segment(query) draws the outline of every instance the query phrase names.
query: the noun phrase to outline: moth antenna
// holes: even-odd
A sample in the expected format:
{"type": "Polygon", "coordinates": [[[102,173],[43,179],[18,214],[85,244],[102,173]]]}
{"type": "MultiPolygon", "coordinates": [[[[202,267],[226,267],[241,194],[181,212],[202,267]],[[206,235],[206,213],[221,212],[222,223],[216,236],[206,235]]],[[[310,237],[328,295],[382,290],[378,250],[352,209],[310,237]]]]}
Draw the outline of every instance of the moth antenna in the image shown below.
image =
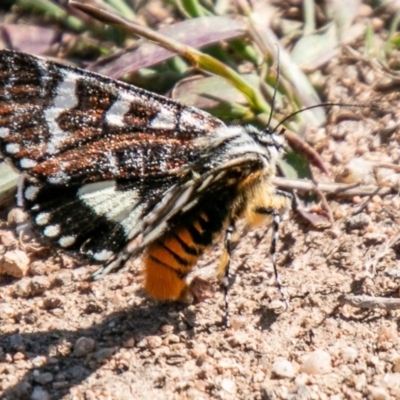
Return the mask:
{"type": "MultiPolygon", "coordinates": [[[[321,107],[326,107],[341,106],[346,107],[367,108],[372,109],[384,112],[385,110],[382,109],[378,107],[374,106],[360,104],[338,103],[333,103],[329,102],[327,103],[322,103],[303,108],[292,113],[287,116],[276,125],[274,129],[272,129],[272,132],[276,132],[286,121],[290,119],[294,116],[302,112],[313,109],[321,107]]],[[[271,120],[271,115],[267,126],[268,127],[271,120]]]]}
{"type": "Polygon", "coordinates": [[[271,109],[269,117],[267,124],[267,128],[269,127],[272,120],[272,116],[274,111],[274,106],[275,104],[278,87],[280,76],[280,57],[279,48],[276,44],[277,52],[277,75],[276,80],[274,86],[273,96],[271,102],[271,109]]]}

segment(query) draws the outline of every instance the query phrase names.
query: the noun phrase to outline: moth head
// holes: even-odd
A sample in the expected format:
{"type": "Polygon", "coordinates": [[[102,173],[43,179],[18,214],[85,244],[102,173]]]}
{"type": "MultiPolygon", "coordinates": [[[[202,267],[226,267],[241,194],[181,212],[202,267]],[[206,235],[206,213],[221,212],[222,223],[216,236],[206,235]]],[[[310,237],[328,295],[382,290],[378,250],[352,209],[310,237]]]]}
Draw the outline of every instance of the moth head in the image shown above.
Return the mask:
{"type": "Polygon", "coordinates": [[[251,135],[259,144],[271,148],[275,148],[278,153],[282,153],[284,149],[284,137],[282,133],[278,133],[274,130],[273,130],[268,126],[262,131],[253,126],[248,125],[246,128],[247,133],[251,135]]]}

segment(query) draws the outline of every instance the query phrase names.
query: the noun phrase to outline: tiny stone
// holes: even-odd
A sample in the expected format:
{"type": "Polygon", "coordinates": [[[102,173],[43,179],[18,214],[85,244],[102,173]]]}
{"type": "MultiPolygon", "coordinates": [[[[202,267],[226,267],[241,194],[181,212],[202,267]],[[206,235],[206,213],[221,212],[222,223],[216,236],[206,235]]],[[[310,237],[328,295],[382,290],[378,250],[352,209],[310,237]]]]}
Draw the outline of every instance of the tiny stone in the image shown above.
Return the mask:
{"type": "Polygon", "coordinates": [[[356,361],[358,357],[358,351],[355,349],[349,346],[342,349],[341,354],[343,361],[348,363],[352,363],[356,361]]]}
{"type": "Polygon", "coordinates": [[[33,366],[37,368],[38,368],[46,364],[47,362],[47,358],[44,356],[35,356],[31,361],[33,366]]]}
{"type": "Polygon", "coordinates": [[[123,346],[123,347],[128,348],[133,348],[135,346],[135,342],[134,338],[131,337],[124,341],[123,346]]]}
{"type": "Polygon", "coordinates": [[[43,307],[48,310],[56,308],[60,306],[61,305],[61,301],[59,298],[55,297],[50,297],[52,298],[45,298],[43,302],[43,307]]]}
{"type": "Polygon", "coordinates": [[[295,373],[292,363],[286,359],[280,358],[273,363],[271,371],[272,371],[273,375],[274,375],[279,378],[289,378],[289,379],[294,377],[295,373]]]}
{"type": "MultiPolygon", "coordinates": [[[[400,373],[386,373],[383,379],[382,385],[383,385],[390,390],[392,394],[400,395],[400,373]]],[[[398,398],[397,395],[396,398],[398,398]]]]}
{"type": "Polygon", "coordinates": [[[33,377],[35,381],[36,382],[43,385],[53,381],[54,378],[52,373],[48,372],[43,372],[45,373],[33,374],[33,377]]]}
{"type": "Polygon", "coordinates": [[[398,339],[398,333],[396,327],[391,326],[393,327],[383,327],[383,328],[379,330],[377,340],[378,343],[384,343],[390,341],[397,341],[398,339]]]}
{"type": "Polygon", "coordinates": [[[146,345],[145,347],[149,349],[154,349],[159,347],[162,345],[162,341],[161,337],[157,336],[149,336],[144,340],[146,341],[146,345]]]}
{"type": "Polygon", "coordinates": [[[167,324],[165,325],[164,325],[160,328],[161,332],[166,334],[171,333],[174,331],[174,326],[172,325],[167,324]]]}
{"type": "Polygon", "coordinates": [[[247,334],[243,331],[237,331],[228,339],[228,343],[233,347],[237,347],[242,345],[246,343],[248,340],[249,339],[247,334]]]}
{"type": "Polygon", "coordinates": [[[14,354],[13,359],[15,361],[21,360],[25,359],[25,357],[24,353],[20,352],[18,352],[14,354]]]}
{"type": "Polygon", "coordinates": [[[332,368],[331,365],[331,359],[330,354],[322,350],[316,350],[307,356],[301,367],[301,371],[311,375],[324,374],[330,373],[332,368]]]}
{"type": "Polygon", "coordinates": [[[236,391],[236,386],[234,381],[230,379],[226,378],[222,380],[221,384],[221,388],[226,392],[230,394],[234,394],[236,391]]]}
{"type": "Polygon", "coordinates": [[[180,331],[186,331],[188,329],[186,324],[184,322],[180,322],[178,325],[179,332],[180,331]]]}
{"type": "Polygon", "coordinates": [[[18,297],[22,297],[25,298],[30,296],[31,294],[31,279],[29,278],[24,278],[18,282],[15,288],[14,294],[18,297]]]}
{"type": "Polygon", "coordinates": [[[56,382],[53,382],[52,386],[55,390],[59,390],[67,387],[70,387],[70,383],[69,383],[66,381],[60,381],[56,382]]]}
{"type": "Polygon", "coordinates": [[[26,253],[20,250],[12,250],[6,252],[0,259],[0,275],[8,275],[12,276],[16,278],[21,278],[28,274],[29,266],[29,258],[26,253]]]}
{"type": "Polygon", "coordinates": [[[2,244],[8,248],[16,246],[18,242],[13,233],[14,232],[8,231],[1,231],[0,236],[0,240],[2,244]]]}
{"type": "Polygon", "coordinates": [[[18,225],[24,223],[28,221],[28,214],[25,212],[20,208],[15,208],[11,209],[7,216],[7,220],[8,224],[13,225],[18,225]]]}
{"type": "Polygon", "coordinates": [[[24,380],[23,381],[17,384],[13,390],[13,398],[20,399],[27,399],[31,397],[29,396],[32,391],[31,383],[28,382],[24,380]]]}
{"type": "Polygon", "coordinates": [[[48,277],[44,276],[36,276],[32,278],[31,283],[31,295],[36,296],[43,294],[44,292],[50,288],[51,284],[51,283],[48,277]]]}
{"type": "Polygon", "coordinates": [[[75,357],[81,357],[93,351],[95,347],[95,343],[94,339],[86,337],[79,337],[75,343],[74,348],[72,355],[75,357]]]}
{"type": "Polygon", "coordinates": [[[174,334],[169,334],[171,335],[168,335],[167,339],[169,343],[179,343],[180,341],[180,337],[178,335],[174,334]]]}
{"type": "Polygon", "coordinates": [[[396,357],[398,358],[395,358],[393,365],[393,372],[400,373],[400,356],[396,357]]]}
{"type": "Polygon", "coordinates": [[[34,276],[37,275],[46,275],[49,271],[48,264],[42,261],[35,261],[31,263],[29,267],[29,271],[30,275],[34,276]]]}
{"type": "Polygon", "coordinates": [[[110,348],[104,348],[100,349],[95,353],[95,357],[97,361],[102,361],[110,358],[118,349],[117,347],[114,347],[110,348]]]}
{"type": "Polygon", "coordinates": [[[68,284],[71,283],[72,279],[72,273],[69,271],[62,271],[58,273],[57,274],[54,281],[55,285],[60,286],[60,287],[68,284]]]}
{"type": "Polygon", "coordinates": [[[40,386],[35,386],[31,395],[30,400],[50,400],[50,396],[48,392],[40,386]]]}
{"type": "Polygon", "coordinates": [[[0,319],[5,319],[14,315],[15,311],[13,307],[6,303],[0,303],[0,319]]]}
{"type": "Polygon", "coordinates": [[[389,394],[387,392],[384,388],[378,387],[374,387],[370,389],[370,398],[373,400],[389,400],[390,398],[389,394]]]}
{"type": "Polygon", "coordinates": [[[345,224],[347,229],[351,230],[362,229],[366,227],[371,224],[371,218],[368,214],[364,213],[359,214],[351,217],[346,220],[345,224]]]}

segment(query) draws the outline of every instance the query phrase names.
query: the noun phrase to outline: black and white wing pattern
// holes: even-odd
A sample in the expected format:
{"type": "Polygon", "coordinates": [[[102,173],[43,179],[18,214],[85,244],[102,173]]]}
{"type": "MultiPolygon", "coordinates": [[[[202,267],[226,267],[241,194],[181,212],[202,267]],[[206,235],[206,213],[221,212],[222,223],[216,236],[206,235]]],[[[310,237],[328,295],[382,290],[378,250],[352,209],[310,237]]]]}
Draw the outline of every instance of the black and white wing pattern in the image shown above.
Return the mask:
{"type": "Polygon", "coordinates": [[[135,242],[137,250],[159,237],[180,216],[184,216],[197,206],[213,201],[213,196],[220,196],[227,187],[235,187],[250,174],[273,166],[268,174],[274,174],[277,146],[272,136],[265,136],[251,127],[244,128],[238,127],[228,128],[219,120],[200,110],[182,105],[166,98],[97,74],[51,62],[22,53],[4,50],[0,54],[0,152],[23,176],[18,187],[18,201],[29,213],[35,228],[41,238],[60,247],[83,254],[98,262],[108,263],[130,242],[135,242]]]}
{"type": "Polygon", "coordinates": [[[0,151],[24,176],[24,182],[19,185],[19,203],[27,209],[40,236],[65,248],[80,251],[99,261],[105,261],[122,248],[128,239],[136,234],[135,224],[140,231],[139,222],[160,200],[164,192],[185,177],[179,172],[198,158],[200,149],[193,144],[193,139],[223,126],[222,122],[198,110],[181,105],[168,99],[102,76],[50,62],[20,52],[0,51],[0,151]]]}

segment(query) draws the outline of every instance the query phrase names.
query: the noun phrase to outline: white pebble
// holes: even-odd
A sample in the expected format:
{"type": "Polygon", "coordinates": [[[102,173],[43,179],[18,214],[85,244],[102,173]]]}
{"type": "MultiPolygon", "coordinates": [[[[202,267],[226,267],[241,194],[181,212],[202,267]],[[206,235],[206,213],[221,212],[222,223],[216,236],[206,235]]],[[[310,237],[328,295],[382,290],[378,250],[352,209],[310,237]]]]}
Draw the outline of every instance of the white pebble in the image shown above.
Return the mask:
{"type": "Polygon", "coordinates": [[[370,398],[373,400],[388,400],[390,399],[389,395],[386,391],[386,390],[380,387],[374,387],[370,389],[370,398]]]}
{"type": "Polygon", "coordinates": [[[226,378],[222,380],[221,384],[221,388],[226,392],[230,394],[234,394],[236,391],[236,386],[234,381],[230,379],[226,378]]]}
{"type": "Polygon", "coordinates": [[[331,358],[330,354],[325,351],[321,350],[315,350],[314,352],[310,353],[303,363],[301,367],[301,371],[311,375],[324,374],[330,373],[332,368],[331,365],[331,358]]]}
{"type": "Polygon", "coordinates": [[[280,358],[275,361],[272,366],[272,370],[271,370],[274,375],[279,378],[293,378],[295,374],[294,368],[292,363],[286,359],[280,358]]]}
{"type": "Polygon", "coordinates": [[[358,351],[352,347],[348,346],[349,347],[345,347],[341,352],[341,356],[343,361],[347,363],[352,363],[356,361],[358,357],[358,351]]]}

